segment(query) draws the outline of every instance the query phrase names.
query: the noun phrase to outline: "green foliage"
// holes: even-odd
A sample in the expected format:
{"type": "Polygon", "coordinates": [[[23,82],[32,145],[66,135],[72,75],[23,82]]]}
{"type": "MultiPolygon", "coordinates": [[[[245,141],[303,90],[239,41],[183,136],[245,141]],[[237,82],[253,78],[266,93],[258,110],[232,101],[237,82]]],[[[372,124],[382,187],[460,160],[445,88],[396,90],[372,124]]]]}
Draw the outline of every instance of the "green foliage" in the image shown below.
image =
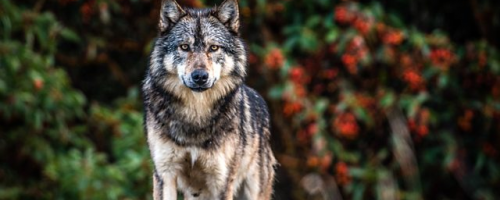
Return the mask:
{"type": "MultiPolygon", "coordinates": [[[[458,188],[461,193],[481,199],[495,199],[496,193],[492,186],[499,183],[500,177],[496,169],[498,165],[498,133],[500,128],[489,123],[499,120],[499,74],[496,66],[500,56],[495,48],[484,41],[469,41],[464,45],[454,44],[443,31],[425,33],[406,25],[400,16],[388,12],[377,2],[362,4],[347,1],[343,3],[322,3],[303,5],[297,2],[284,2],[286,10],[282,35],[286,38],[281,44],[266,44],[254,45],[252,49],[265,63],[266,82],[273,83],[268,93],[279,113],[275,112],[278,130],[288,131],[294,142],[288,142],[284,152],[292,152],[296,148],[308,149],[301,153],[283,153],[280,162],[291,173],[303,170],[319,174],[326,180],[333,178],[342,189],[342,194],[353,199],[391,199],[395,198],[410,199],[445,198],[460,199],[464,196],[441,188],[458,188]],[[295,163],[289,157],[306,158],[306,162],[295,163]],[[471,166],[481,166],[486,159],[491,168],[471,168],[471,166]],[[270,49],[263,53],[261,49],[270,49]]],[[[312,196],[316,191],[306,191],[312,196]]]]}
{"type": "Polygon", "coordinates": [[[1,163],[0,174],[0,198],[5,199],[27,198],[48,199],[98,199],[149,198],[151,164],[147,158],[148,152],[142,128],[142,115],[138,101],[137,88],[131,90],[129,97],[117,100],[113,106],[102,106],[95,102],[87,109],[88,103],[85,96],[73,87],[65,70],[55,66],[55,54],[60,40],[79,41],[79,36],[69,29],[62,26],[50,12],[40,13],[22,8],[9,1],[1,0],[3,33],[0,43],[0,121],[2,126],[0,144],[1,163]]]}

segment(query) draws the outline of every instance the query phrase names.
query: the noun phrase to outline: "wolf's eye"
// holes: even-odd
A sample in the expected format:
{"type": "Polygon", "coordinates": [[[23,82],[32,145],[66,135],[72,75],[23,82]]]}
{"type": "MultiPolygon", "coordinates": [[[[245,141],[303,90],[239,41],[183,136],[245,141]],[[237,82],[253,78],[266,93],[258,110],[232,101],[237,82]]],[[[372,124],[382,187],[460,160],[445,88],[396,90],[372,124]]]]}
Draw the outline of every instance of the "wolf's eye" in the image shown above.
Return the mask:
{"type": "Polygon", "coordinates": [[[215,45],[211,45],[210,47],[210,51],[213,52],[217,51],[219,48],[219,46],[215,45]]]}
{"type": "Polygon", "coordinates": [[[189,49],[189,45],[185,44],[181,44],[183,45],[180,45],[180,48],[185,51],[188,51],[189,49]]]}

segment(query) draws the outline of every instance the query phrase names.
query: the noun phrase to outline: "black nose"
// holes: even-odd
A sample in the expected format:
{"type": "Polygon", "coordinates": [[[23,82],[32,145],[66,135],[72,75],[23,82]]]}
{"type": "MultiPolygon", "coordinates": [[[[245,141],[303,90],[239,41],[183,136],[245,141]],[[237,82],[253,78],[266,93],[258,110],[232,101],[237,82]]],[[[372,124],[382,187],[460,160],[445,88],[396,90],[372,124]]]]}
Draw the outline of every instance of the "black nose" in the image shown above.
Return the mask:
{"type": "Polygon", "coordinates": [[[199,85],[202,85],[206,83],[208,79],[208,73],[204,70],[198,69],[191,73],[191,77],[194,82],[199,85]]]}

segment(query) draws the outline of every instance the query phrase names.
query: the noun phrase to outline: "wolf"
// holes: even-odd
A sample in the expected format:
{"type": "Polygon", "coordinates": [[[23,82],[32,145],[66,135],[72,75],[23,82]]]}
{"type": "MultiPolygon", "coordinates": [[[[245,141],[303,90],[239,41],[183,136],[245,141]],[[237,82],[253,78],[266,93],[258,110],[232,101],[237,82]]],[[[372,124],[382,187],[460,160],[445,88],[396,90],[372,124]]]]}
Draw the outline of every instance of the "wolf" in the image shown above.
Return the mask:
{"type": "Polygon", "coordinates": [[[235,199],[265,200],[271,198],[275,167],[277,163],[270,146],[270,119],[266,103],[257,92],[244,84],[246,73],[247,57],[246,48],[239,34],[239,9],[237,0],[225,0],[220,6],[202,9],[182,8],[175,0],[164,0],[160,11],[159,34],[152,51],[149,64],[142,87],[145,112],[145,126],[147,141],[154,166],[153,177],[153,196],[155,200],[164,199],[176,200],[179,191],[185,199],[235,199]]]}

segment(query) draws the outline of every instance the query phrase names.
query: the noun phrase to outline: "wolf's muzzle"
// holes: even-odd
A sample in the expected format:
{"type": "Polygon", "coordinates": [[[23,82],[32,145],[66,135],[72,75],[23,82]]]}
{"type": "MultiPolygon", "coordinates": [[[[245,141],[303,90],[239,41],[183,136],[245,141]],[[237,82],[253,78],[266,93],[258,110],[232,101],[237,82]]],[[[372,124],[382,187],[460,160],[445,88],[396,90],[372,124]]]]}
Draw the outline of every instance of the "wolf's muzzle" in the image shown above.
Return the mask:
{"type": "Polygon", "coordinates": [[[199,85],[203,85],[207,83],[209,75],[205,70],[198,69],[191,73],[191,78],[193,82],[199,85]]]}

